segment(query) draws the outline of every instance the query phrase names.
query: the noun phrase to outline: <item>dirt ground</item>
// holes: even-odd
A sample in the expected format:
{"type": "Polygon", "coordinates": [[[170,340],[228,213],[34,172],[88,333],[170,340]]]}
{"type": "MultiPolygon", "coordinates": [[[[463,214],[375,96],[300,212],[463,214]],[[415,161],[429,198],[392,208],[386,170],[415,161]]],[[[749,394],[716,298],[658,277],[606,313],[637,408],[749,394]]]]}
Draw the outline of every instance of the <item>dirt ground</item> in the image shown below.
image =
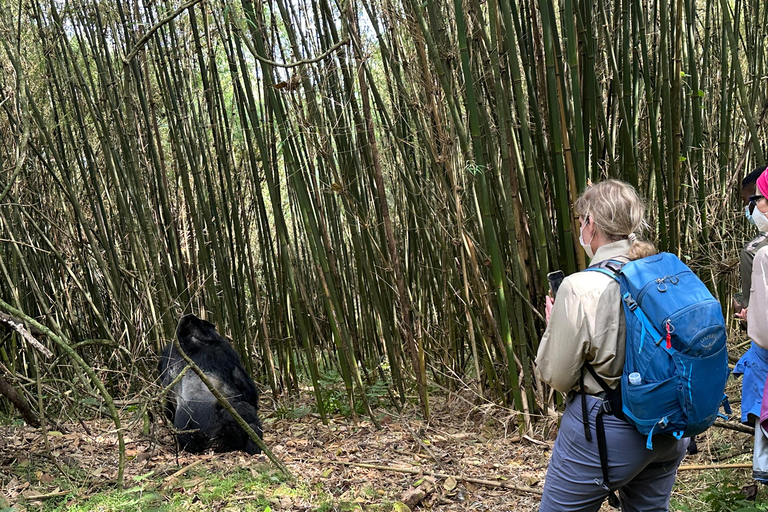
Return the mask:
{"type": "MultiPolygon", "coordinates": [[[[456,396],[431,398],[431,419],[424,422],[413,408],[398,415],[385,415],[379,431],[367,419],[333,418],[326,427],[314,414],[295,419],[278,419],[275,413],[264,409],[265,441],[299,481],[341,502],[358,503],[362,509],[381,503],[404,502],[413,508],[437,511],[475,510],[480,511],[536,511],[552,445],[554,419],[537,420],[530,435],[520,436],[512,412],[495,405],[476,406],[456,396]]],[[[108,420],[61,424],[48,437],[52,449],[48,457],[40,429],[0,426],[0,490],[11,505],[66,493],[58,468],[66,465],[88,469],[91,487],[80,498],[99,492],[117,475],[117,439],[108,420]],[[28,479],[23,477],[25,465],[35,469],[28,479]]],[[[239,466],[259,471],[270,464],[265,457],[241,453],[193,455],[176,453],[168,430],[159,426],[151,436],[142,435],[142,421],[126,419],[126,486],[152,472],[152,478],[166,478],[193,465],[206,467],[212,472],[239,466]]],[[[712,464],[748,460],[752,436],[714,427],[700,439],[701,454],[685,459],[684,464],[712,464]]],[[[318,504],[311,495],[297,499],[275,500],[272,510],[314,510],[318,504]]],[[[675,493],[697,494],[704,488],[697,471],[682,472],[675,493]]]]}

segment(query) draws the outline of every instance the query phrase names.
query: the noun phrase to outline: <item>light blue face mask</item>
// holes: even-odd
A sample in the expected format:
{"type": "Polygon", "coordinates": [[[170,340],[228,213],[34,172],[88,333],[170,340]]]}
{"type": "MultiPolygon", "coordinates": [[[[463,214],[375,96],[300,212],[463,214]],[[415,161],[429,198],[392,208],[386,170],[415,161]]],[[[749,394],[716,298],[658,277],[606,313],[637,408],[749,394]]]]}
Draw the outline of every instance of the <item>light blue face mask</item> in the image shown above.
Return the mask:
{"type": "Polygon", "coordinates": [[[750,210],[750,206],[752,206],[748,204],[745,208],[745,215],[748,220],[752,225],[756,225],[755,221],[750,210]]]}

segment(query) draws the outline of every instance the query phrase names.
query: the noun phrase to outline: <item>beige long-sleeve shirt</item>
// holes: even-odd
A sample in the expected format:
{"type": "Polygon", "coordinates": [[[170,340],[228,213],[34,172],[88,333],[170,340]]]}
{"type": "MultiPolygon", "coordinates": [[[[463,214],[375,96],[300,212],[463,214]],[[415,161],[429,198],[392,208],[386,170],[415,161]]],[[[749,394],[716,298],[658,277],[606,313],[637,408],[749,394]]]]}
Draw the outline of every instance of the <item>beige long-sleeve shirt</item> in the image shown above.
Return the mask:
{"type": "Polygon", "coordinates": [[[763,246],[755,255],[752,267],[750,293],[749,307],[747,311],[747,332],[750,338],[761,348],[768,349],[768,246],[763,246]]]}
{"type": "MultiPolygon", "coordinates": [[[[579,272],[565,278],[558,291],[547,328],[540,342],[536,360],[536,367],[541,380],[560,392],[566,392],[577,388],[582,367],[588,361],[604,381],[612,388],[616,386],[623,369],[625,348],[625,323],[618,283],[610,277],[599,272],[579,272]]],[[[605,260],[628,256],[630,244],[626,239],[601,246],[596,252],[591,263],[595,264],[605,260]]],[[[603,389],[585,370],[585,387],[588,394],[597,394],[603,389]]]]}

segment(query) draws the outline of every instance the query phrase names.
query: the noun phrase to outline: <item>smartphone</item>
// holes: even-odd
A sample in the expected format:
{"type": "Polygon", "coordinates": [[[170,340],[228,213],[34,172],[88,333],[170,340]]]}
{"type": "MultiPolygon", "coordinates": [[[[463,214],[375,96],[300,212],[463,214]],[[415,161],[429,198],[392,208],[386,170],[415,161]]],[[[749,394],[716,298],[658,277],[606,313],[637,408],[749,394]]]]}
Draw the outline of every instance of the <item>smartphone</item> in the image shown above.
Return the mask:
{"type": "Polygon", "coordinates": [[[556,295],[558,289],[564,278],[563,270],[557,270],[547,274],[547,277],[549,284],[553,297],[556,295]]]}
{"type": "Polygon", "coordinates": [[[742,300],[743,300],[743,296],[741,292],[738,292],[733,294],[732,298],[734,310],[734,313],[738,313],[743,309],[742,300]]]}

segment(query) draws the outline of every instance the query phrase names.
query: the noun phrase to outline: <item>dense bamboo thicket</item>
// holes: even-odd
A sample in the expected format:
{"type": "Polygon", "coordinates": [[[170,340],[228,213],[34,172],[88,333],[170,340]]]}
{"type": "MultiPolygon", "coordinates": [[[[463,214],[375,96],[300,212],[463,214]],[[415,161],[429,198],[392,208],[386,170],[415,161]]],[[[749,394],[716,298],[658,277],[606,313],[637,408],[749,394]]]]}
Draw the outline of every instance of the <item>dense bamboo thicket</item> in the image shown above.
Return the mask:
{"type": "Polygon", "coordinates": [[[382,383],[395,407],[414,399],[428,416],[430,385],[471,388],[477,395],[509,405],[528,419],[545,405],[531,368],[540,335],[547,272],[560,268],[570,274],[585,264],[571,205],[588,182],[615,176],[636,185],[652,206],[649,236],[662,249],[678,253],[726,300],[734,289],[738,249],[748,235],[737,192],[743,175],[764,160],[767,7],[759,0],[425,0],[174,1],[0,1],[0,308],[9,318],[21,319],[54,354],[47,360],[10,327],[0,327],[0,374],[29,402],[70,414],[99,395],[119,418],[108,396],[138,389],[153,378],[153,354],[173,336],[176,320],[184,313],[204,314],[232,339],[250,371],[277,396],[311,384],[320,414],[326,419],[328,375],[339,375],[352,408],[372,416],[368,387],[382,383]]]}

